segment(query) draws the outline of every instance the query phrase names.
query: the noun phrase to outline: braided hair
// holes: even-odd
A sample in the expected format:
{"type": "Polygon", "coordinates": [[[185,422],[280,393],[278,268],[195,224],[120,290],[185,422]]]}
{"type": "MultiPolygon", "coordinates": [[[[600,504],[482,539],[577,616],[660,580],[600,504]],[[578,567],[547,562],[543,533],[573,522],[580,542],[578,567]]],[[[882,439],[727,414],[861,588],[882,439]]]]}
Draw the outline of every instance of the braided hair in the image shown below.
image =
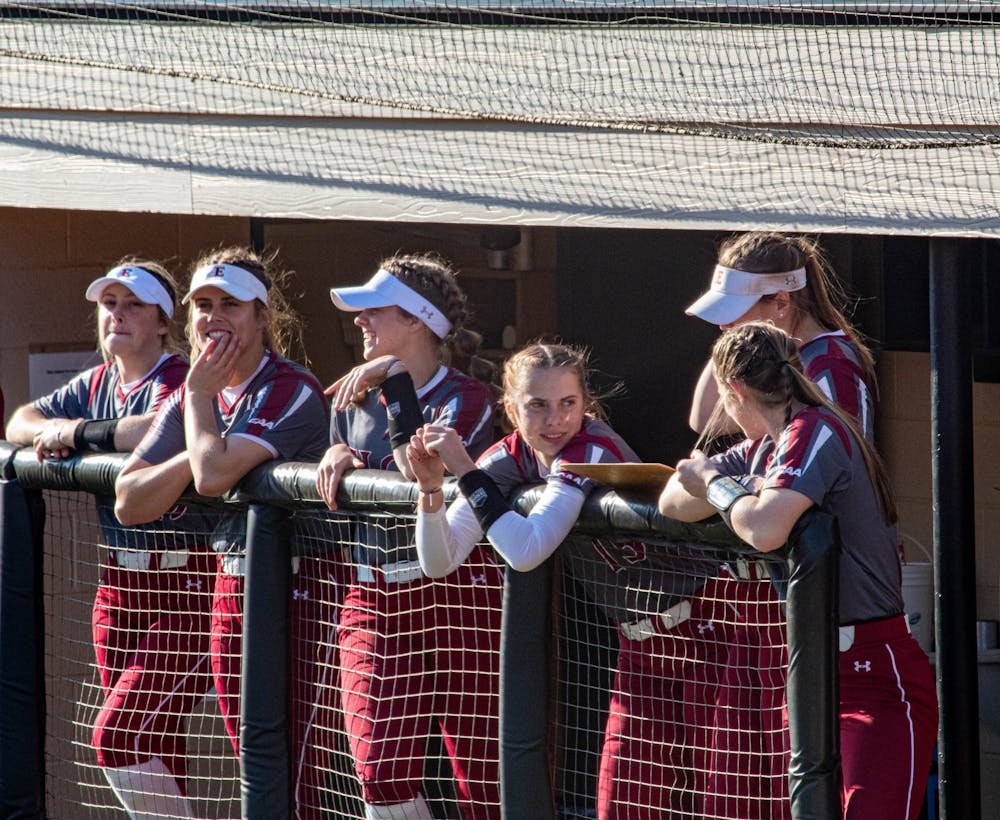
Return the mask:
{"type": "Polygon", "coordinates": [[[784,409],[784,426],[791,424],[793,403],[825,408],[837,416],[853,436],[863,455],[867,471],[887,524],[896,523],[897,515],[886,469],[880,457],[860,432],[853,417],[831,402],[816,384],[805,375],[795,341],[786,333],[767,322],[752,322],[731,329],[722,334],[713,346],[712,359],[716,378],[723,390],[733,381],[739,382],[752,391],[755,398],[765,407],[780,407],[784,409]]]}
{"type": "MultiPolygon", "coordinates": [[[[478,355],[482,341],[481,336],[466,326],[470,318],[466,297],[458,284],[456,273],[448,262],[436,254],[425,253],[421,254],[398,254],[381,262],[380,267],[392,275],[435,306],[448,319],[452,326],[450,332],[438,342],[450,356],[454,356],[456,366],[478,380],[492,386],[495,375],[495,369],[492,363],[478,355]]],[[[409,312],[399,308],[405,315],[410,316],[409,312]]]]}

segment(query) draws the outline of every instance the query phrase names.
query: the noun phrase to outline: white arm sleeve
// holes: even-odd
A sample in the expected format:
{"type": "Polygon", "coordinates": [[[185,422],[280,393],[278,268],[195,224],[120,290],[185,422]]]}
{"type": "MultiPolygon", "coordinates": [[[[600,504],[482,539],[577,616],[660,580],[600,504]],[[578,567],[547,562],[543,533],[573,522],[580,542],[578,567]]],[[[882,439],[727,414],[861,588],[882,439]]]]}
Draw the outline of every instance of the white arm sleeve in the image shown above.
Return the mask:
{"type": "Polygon", "coordinates": [[[472,510],[464,497],[460,496],[452,504],[446,515],[443,508],[433,513],[418,511],[416,529],[416,546],[421,569],[428,577],[439,578],[448,575],[464,563],[473,548],[483,537],[483,532],[472,510]]]}
{"type": "Polygon", "coordinates": [[[578,488],[559,482],[552,482],[547,485],[540,501],[526,518],[514,511],[505,513],[492,525],[487,535],[490,542],[513,569],[520,571],[528,571],[542,564],[564,540],[577,520],[585,499],[585,494],[578,488]]]}

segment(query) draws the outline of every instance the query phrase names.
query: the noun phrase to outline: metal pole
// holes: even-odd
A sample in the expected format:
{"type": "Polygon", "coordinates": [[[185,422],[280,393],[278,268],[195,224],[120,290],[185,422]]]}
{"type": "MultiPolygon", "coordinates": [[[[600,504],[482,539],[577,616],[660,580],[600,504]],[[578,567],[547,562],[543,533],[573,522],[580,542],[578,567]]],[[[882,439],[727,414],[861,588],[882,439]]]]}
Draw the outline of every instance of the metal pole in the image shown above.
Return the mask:
{"type": "Polygon", "coordinates": [[[969,276],[960,267],[957,239],[930,239],[930,323],[934,554],[936,601],[936,663],[940,718],[938,753],[942,819],[965,820],[981,816],[979,744],[978,676],[975,637],[976,601],[972,412],[972,317],[969,276]]]}

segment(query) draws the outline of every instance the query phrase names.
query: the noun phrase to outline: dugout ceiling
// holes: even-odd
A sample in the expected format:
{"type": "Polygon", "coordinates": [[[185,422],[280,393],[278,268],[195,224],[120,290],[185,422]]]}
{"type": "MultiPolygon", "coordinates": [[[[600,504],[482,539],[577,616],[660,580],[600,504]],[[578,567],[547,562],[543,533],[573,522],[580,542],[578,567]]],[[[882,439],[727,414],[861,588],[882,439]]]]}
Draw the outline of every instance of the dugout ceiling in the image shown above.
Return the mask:
{"type": "MultiPolygon", "coordinates": [[[[185,19],[98,19],[81,3],[74,14],[37,19],[0,13],[0,206],[324,219],[727,230],[761,226],[827,232],[1000,236],[998,145],[1000,141],[1000,51],[993,10],[964,20],[943,16],[801,15],[808,3],[767,4],[774,17],[702,16],[610,20],[521,17],[495,26],[487,16],[463,18],[463,25],[331,20],[197,19],[198,8],[227,6],[191,1],[185,19]]],[[[537,2],[549,12],[565,4],[537,2]]]]}

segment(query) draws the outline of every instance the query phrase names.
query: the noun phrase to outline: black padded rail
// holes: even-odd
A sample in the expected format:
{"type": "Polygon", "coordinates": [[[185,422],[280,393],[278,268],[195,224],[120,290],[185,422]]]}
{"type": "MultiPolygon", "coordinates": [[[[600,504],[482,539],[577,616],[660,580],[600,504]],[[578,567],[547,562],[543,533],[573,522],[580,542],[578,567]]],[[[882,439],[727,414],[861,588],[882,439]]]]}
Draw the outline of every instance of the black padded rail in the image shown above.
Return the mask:
{"type": "MultiPolygon", "coordinates": [[[[695,523],[685,523],[662,516],[657,510],[655,498],[625,496],[612,491],[591,493],[584,506],[575,529],[580,534],[616,533],[727,548],[735,552],[755,552],[742,542],[717,518],[695,523]]],[[[0,441],[0,464],[25,487],[64,490],[79,490],[102,494],[113,494],[115,479],[128,454],[88,454],[61,461],[38,462],[33,450],[0,441]]],[[[322,503],[316,488],[316,463],[280,461],[265,463],[254,469],[224,500],[246,503],[266,503],[284,507],[322,503]]],[[[418,487],[397,472],[359,469],[348,472],[342,479],[338,494],[338,504],[346,509],[411,514],[418,499],[418,487]]],[[[527,514],[541,497],[542,487],[525,487],[515,493],[511,500],[516,510],[527,514]]],[[[457,492],[455,482],[449,479],[444,486],[445,502],[452,502],[457,492]]],[[[192,490],[185,498],[199,498],[192,490]]]]}

